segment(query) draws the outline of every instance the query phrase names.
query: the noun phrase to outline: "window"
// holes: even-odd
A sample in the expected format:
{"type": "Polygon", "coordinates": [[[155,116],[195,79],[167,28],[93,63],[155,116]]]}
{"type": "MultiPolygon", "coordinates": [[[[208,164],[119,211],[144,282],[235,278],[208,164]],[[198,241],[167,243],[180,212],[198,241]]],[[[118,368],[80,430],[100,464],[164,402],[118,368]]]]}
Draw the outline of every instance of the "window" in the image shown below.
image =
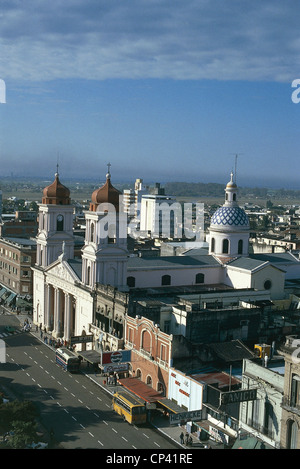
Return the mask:
{"type": "Polygon", "coordinates": [[[133,276],[127,278],[127,286],[130,287],[135,287],[135,277],[131,277],[133,276]]]}
{"type": "Polygon", "coordinates": [[[57,225],[56,230],[59,231],[63,231],[64,225],[64,217],[62,215],[58,215],[57,218],[57,225]]]}
{"type": "Polygon", "coordinates": [[[211,241],[211,252],[215,252],[215,238],[212,238],[211,241]]]}
{"type": "Polygon", "coordinates": [[[196,274],[196,276],[195,283],[198,284],[204,283],[204,275],[203,273],[200,273],[196,274]]]}
{"type": "Polygon", "coordinates": [[[294,421],[291,420],[287,422],[287,449],[297,449],[297,442],[298,430],[297,423],[294,421]]]}
{"type": "Polygon", "coordinates": [[[270,280],[266,280],[264,283],[264,286],[265,290],[270,290],[272,286],[272,282],[270,280]]]}
{"type": "Polygon", "coordinates": [[[243,240],[239,240],[238,245],[238,254],[242,254],[243,252],[243,240]]]}
{"type": "Polygon", "coordinates": [[[91,234],[90,236],[91,242],[94,242],[94,232],[95,228],[93,222],[91,225],[91,234]]]}
{"type": "Polygon", "coordinates": [[[228,239],[224,239],[223,242],[223,247],[222,252],[223,254],[227,254],[229,251],[229,243],[228,239]]]}
{"type": "Polygon", "coordinates": [[[298,375],[294,375],[292,376],[291,393],[291,406],[295,406],[299,404],[300,400],[300,378],[298,375]]]}
{"type": "Polygon", "coordinates": [[[171,276],[169,275],[163,275],[161,280],[161,284],[162,286],[166,286],[171,285],[171,276]]]}

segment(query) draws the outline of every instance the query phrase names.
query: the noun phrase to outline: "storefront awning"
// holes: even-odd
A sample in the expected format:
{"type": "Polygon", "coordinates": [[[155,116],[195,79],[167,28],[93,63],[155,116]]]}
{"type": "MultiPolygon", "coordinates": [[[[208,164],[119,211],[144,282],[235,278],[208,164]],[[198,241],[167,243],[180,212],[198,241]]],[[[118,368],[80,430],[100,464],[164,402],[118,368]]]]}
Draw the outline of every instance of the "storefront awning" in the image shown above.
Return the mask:
{"type": "Polygon", "coordinates": [[[170,411],[174,413],[180,413],[185,411],[184,409],[177,404],[171,400],[167,398],[161,397],[157,402],[170,411]]]}
{"type": "Polygon", "coordinates": [[[233,446],[232,449],[248,449],[246,450],[253,449],[271,449],[270,446],[261,441],[254,437],[250,437],[243,440],[236,440],[236,441],[233,446]]]}
{"type": "Polygon", "coordinates": [[[5,303],[9,305],[14,299],[15,299],[16,295],[15,293],[11,293],[5,301],[5,303]]]}
{"type": "Polygon", "coordinates": [[[2,287],[0,291],[0,299],[4,294],[4,292],[5,294],[7,290],[3,287],[2,287]]]}
{"type": "Polygon", "coordinates": [[[122,378],[118,380],[119,384],[120,384],[133,393],[145,401],[149,403],[154,403],[158,401],[158,400],[162,398],[161,394],[146,384],[142,382],[137,378],[122,378]]]}
{"type": "Polygon", "coordinates": [[[81,357],[89,363],[94,364],[92,365],[98,364],[100,363],[100,359],[101,357],[100,352],[98,352],[94,350],[89,350],[87,351],[82,351],[78,352],[78,356],[81,357]]]}

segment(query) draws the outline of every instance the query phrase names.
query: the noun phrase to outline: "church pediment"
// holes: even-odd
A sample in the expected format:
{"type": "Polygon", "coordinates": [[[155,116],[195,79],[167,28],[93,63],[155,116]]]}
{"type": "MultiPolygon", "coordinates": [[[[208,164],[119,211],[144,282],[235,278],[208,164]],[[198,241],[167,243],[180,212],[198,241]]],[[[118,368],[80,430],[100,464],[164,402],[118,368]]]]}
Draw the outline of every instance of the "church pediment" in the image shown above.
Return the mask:
{"type": "Polygon", "coordinates": [[[74,271],[70,268],[69,264],[65,261],[59,261],[54,263],[46,269],[46,276],[59,278],[59,279],[73,284],[76,282],[80,281],[80,280],[74,271]]]}

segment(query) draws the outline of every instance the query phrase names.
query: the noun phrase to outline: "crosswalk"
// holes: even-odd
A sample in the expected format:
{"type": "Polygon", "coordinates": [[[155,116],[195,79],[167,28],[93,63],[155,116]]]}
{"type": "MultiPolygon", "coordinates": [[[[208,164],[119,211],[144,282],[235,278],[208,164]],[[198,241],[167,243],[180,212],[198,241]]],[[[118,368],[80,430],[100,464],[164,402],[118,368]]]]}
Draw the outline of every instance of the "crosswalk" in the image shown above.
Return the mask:
{"type": "Polygon", "coordinates": [[[19,329],[14,330],[16,331],[10,332],[1,332],[0,334],[0,338],[4,339],[4,338],[15,335],[22,333],[23,331],[19,329]]]}

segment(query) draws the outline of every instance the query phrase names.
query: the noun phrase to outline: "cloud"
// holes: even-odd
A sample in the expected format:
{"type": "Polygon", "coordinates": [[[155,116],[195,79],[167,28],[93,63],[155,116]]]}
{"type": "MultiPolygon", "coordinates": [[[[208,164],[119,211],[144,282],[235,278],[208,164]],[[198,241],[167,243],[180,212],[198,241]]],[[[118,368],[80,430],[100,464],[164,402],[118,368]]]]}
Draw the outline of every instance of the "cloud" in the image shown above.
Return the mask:
{"type": "Polygon", "coordinates": [[[40,0],[3,0],[0,9],[0,46],[1,50],[0,67],[0,77],[6,79],[38,81],[73,78],[102,80],[110,78],[152,78],[290,81],[299,75],[299,37],[297,20],[300,12],[300,4],[290,0],[251,0],[231,0],[226,2],[222,0],[80,0],[54,0],[47,2],[40,0]]]}

